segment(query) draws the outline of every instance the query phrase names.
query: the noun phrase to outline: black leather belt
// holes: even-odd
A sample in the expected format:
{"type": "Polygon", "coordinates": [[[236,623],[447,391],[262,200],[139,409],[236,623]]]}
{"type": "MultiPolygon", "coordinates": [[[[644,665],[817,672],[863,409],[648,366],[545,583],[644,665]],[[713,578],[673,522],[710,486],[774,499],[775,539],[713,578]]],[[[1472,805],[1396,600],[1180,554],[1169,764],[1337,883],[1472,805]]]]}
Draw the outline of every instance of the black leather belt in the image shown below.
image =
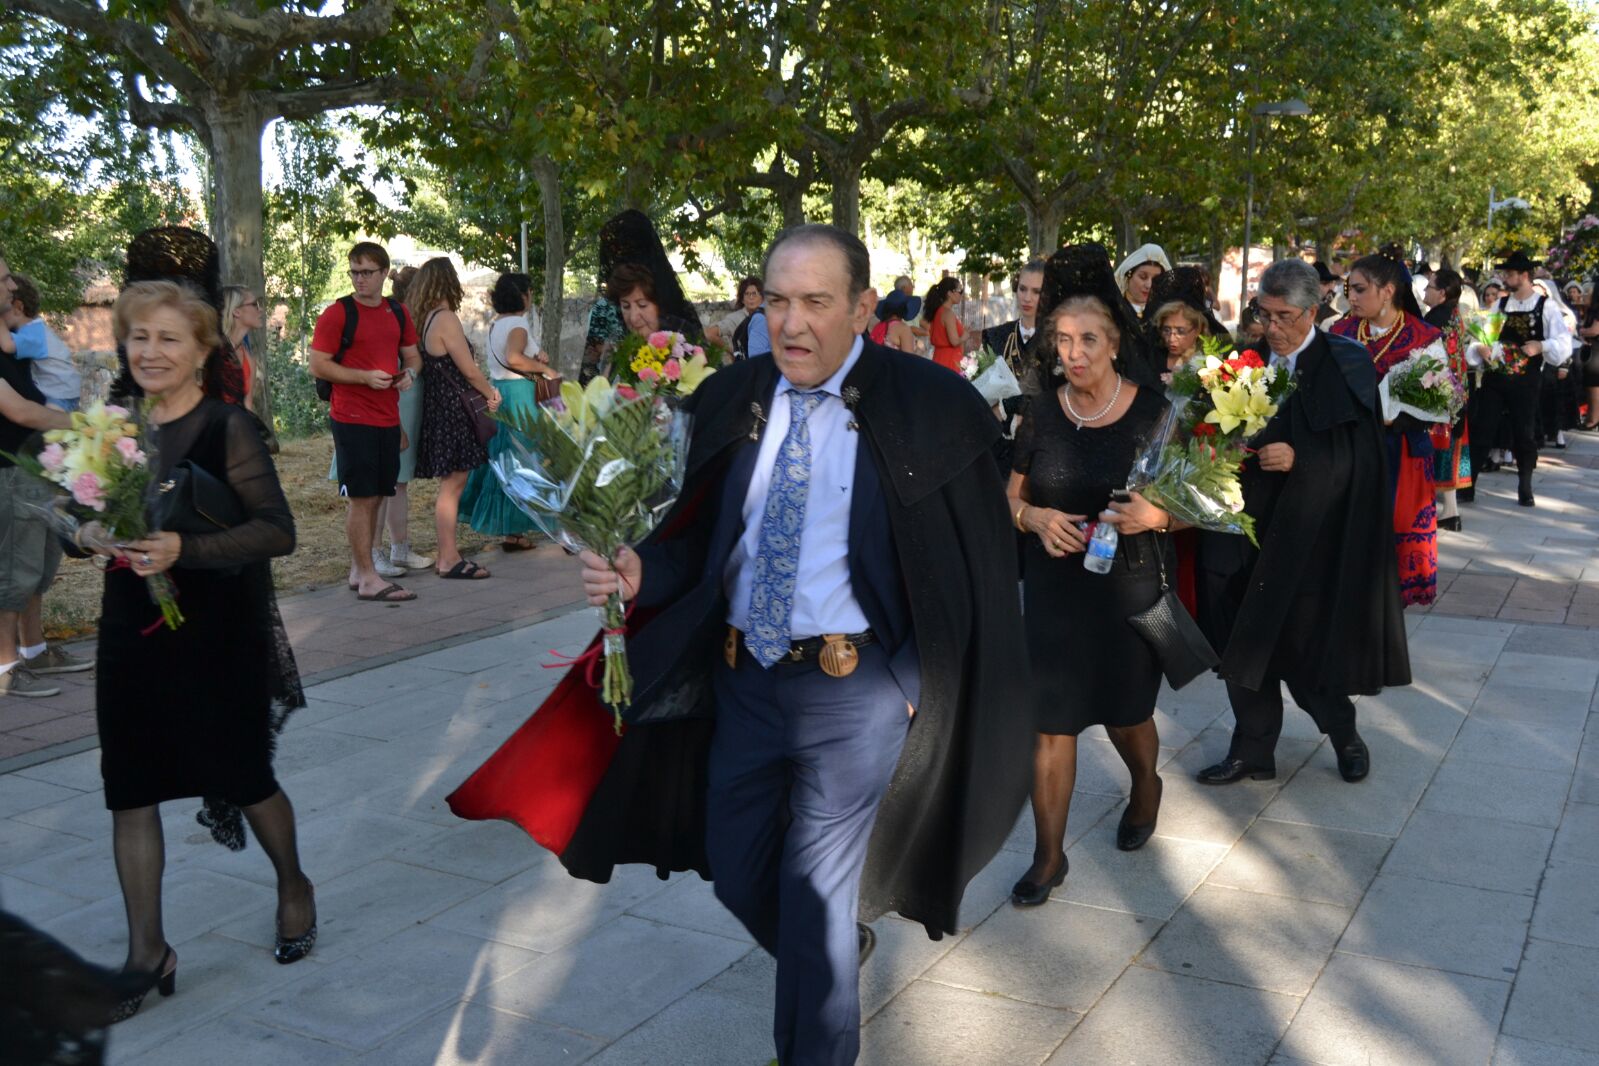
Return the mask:
{"type": "MultiPolygon", "coordinates": [[[[791,642],[790,650],[779,662],[807,662],[817,660],[826,644],[826,637],[818,636],[791,642]]],[[[870,629],[859,633],[844,635],[843,641],[853,647],[860,648],[875,642],[875,635],[870,629]]],[[[729,625],[729,639],[728,646],[736,650],[744,648],[744,633],[729,625]]],[[[733,665],[733,659],[729,657],[729,666],[733,665]]]]}
{"type": "MultiPolygon", "coordinates": [[[[792,642],[787,656],[781,661],[792,662],[801,662],[812,661],[818,658],[827,640],[823,637],[813,637],[792,642]]],[[[876,642],[873,631],[867,630],[860,633],[844,635],[843,641],[856,649],[876,642]]]]}

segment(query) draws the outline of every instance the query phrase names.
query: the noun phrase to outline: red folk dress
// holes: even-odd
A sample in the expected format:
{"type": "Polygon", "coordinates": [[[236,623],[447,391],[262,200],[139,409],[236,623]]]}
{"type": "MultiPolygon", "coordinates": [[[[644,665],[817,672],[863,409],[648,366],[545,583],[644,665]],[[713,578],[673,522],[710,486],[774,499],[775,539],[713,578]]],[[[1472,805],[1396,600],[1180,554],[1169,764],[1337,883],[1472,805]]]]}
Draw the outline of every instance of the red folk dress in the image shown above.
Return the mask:
{"type": "MultiPolygon", "coordinates": [[[[1434,450],[1428,432],[1400,432],[1391,427],[1387,431],[1390,494],[1393,500],[1393,528],[1403,604],[1429,605],[1435,601],[1437,592],[1437,531],[1433,466],[1434,450]]],[[[1442,336],[1440,331],[1407,312],[1401,321],[1385,334],[1361,337],[1361,320],[1350,314],[1336,321],[1331,328],[1332,333],[1363,343],[1372,355],[1379,382],[1393,367],[1442,336]]]]}

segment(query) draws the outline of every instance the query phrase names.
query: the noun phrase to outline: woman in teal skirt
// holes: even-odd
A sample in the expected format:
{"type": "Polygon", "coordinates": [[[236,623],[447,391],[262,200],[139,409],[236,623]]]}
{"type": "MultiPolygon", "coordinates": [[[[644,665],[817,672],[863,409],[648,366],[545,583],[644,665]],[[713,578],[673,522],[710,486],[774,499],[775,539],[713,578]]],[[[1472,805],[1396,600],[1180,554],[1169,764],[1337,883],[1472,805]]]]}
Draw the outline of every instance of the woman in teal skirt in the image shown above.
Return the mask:
{"type": "MultiPolygon", "coordinates": [[[[509,273],[500,275],[490,297],[496,316],[491,325],[487,346],[487,364],[490,378],[502,396],[501,411],[510,412],[535,408],[535,379],[557,377],[544,352],[539,349],[540,319],[532,304],[531,280],[527,274],[509,273]]],[[[506,495],[491,469],[486,464],[473,470],[460,501],[460,513],[479,534],[501,537],[503,551],[529,550],[536,546],[530,535],[537,527],[506,495]]],[[[487,447],[491,460],[503,453],[512,430],[502,424],[487,447]]]]}

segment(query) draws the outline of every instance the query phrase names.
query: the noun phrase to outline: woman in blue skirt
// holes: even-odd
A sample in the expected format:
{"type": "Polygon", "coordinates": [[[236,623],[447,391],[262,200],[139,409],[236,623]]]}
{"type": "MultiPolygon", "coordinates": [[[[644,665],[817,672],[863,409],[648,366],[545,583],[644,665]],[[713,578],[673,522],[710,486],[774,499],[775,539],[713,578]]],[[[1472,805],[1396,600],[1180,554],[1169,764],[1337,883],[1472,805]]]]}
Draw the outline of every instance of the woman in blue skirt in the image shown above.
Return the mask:
{"type": "MultiPolygon", "coordinates": [[[[535,379],[558,377],[538,343],[542,331],[538,313],[533,307],[530,277],[524,273],[508,273],[500,275],[490,297],[496,316],[491,325],[487,346],[487,363],[490,378],[502,395],[502,411],[531,410],[535,405],[535,379]]],[[[507,497],[492,471],[485,465],[473,470],[461,500],[460,513],[475,531],[485,535],[501,537],[504,551],[530,550],[536,546],[530,535],[537,526],[507,497]]],[[[491,460],[502,453],[511,430],[502,424],[487,447],[491,460]]]]}

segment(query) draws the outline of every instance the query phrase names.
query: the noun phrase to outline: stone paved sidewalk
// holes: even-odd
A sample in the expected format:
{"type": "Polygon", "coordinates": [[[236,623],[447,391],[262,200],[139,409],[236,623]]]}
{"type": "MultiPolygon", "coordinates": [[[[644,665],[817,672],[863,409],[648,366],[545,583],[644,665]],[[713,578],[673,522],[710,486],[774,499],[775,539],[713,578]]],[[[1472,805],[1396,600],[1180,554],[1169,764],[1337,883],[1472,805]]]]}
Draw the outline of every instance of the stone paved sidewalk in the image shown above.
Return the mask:
{"type": "MultiPolygon", "coordinates": [[[[877,923],[880,946],[863,971],[864,1062],[876,1066],[1191,1066],[1599,1065],[1599,629],[1561,625],[1450,615],[1440,606],[1409,617],[1416,684],[1360,701],[1361,727],[1375,755],[1371,779],[1347,786],[1306,716],[1290,711],[1275,782],[1202,789],[1190,775],[1225,751],[1230,720],[1221,686],[1208,679],[1159,700],[1165,798],[1157,836],[1140,853],[1118,853],[1111,838],[1126,794],[1120,762],[1099,731],[1085,735],[1071,825],[1071,876],[1045,907],[1020,912],[1005,903],[1008,886],[1027,865],[1031,831],[1025,812],[1006,848],[969,888],[961,935],[932,943],[920,928],[891,917],[877,923]]],[[[692,875],[666,880],[626,867],[605,887],[575,881],[512,826],[455,821],[442,799],[519,723],[554,682],[545,649],[577,650],[596,628],[583,610],[321,683],[284,736],[278,773],[299,812],[304,862],[317,883],[323,936],[310,960],[287,968],[271,962],[272,873],[258,847],[234,855],[210,843],[185,803],[166,810],[168,934],[181,959],[177,992],[113,1032],[116,1066],[384,1064],[766,1066],[773,966],[692,875]]],[[[125,936],[94,752],[87,751],[0,775],[0,900],[98,961],[119,962],[125,936]]],[[[1592,536],[1591,469],[1550,462],[1540,474],[1538,510],[1505,509],[1504,528],[1490,537],[1494,500],[1467,511],[1468,530],[1487,541],[1458,567],[1466,575],[1554,538],[1592,536]]]]}

